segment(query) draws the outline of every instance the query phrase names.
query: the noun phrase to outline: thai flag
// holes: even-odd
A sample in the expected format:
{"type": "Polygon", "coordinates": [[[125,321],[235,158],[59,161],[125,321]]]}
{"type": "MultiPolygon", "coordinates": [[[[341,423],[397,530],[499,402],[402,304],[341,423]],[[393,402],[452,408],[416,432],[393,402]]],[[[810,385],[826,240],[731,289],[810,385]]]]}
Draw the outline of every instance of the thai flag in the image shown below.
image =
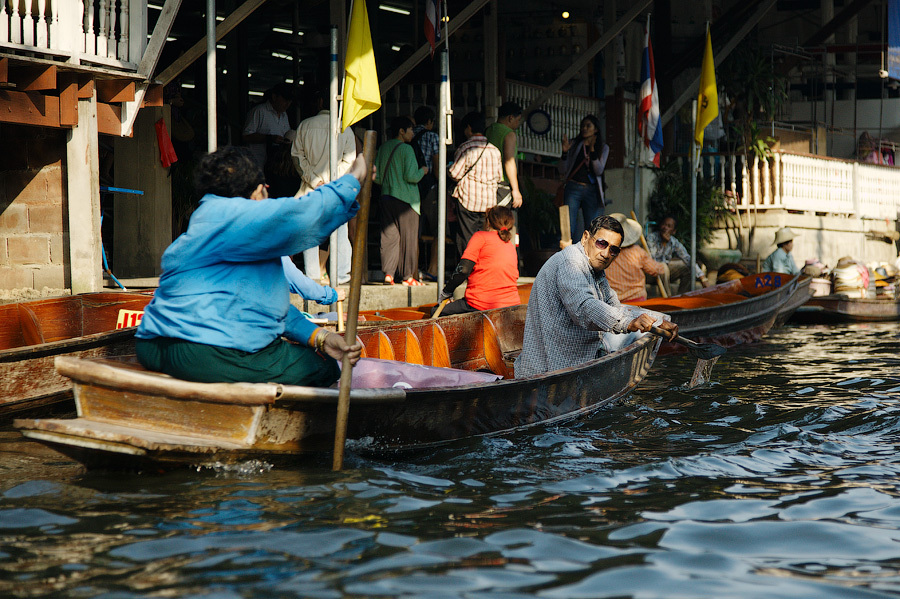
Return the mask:
{"type": "Polygon", "coordinates": [[[663,148],[663,139],[657,86],[655,76],[655,69],[649,30],[649,17],[645,34],[645,43],[643,55],[641,74],[641,96],[638,114],[638,130],[642,137],[645,145],[654,153],[653,163],[658,167],[660,163],[660,153],[663,148]]]}
{"type": "Polygon", "coordinates": [[[436,45],[440,40],[439,13],[438,0],[426,0],[425,19],[424,29],[426,38],[431,46],[431,53],[433,57],[436,45]]]}

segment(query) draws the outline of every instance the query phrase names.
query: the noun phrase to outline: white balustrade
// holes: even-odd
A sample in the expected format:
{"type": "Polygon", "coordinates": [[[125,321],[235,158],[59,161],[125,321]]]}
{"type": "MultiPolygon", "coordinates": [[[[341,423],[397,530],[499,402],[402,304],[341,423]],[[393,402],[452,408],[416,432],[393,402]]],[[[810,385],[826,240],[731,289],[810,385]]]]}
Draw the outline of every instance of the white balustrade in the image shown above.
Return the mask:
{"type": "Polygon", "coordinates": [[[4,49],[20,50],[66,58],[76,64],[84,62],[135,71],[147,40],[135,38],[135,34],[146,30],[146,0],[0,0],[0,52],[4,49]]]}
{"type": "MultiPolygon", "coordinates": [[[[561,151],[561,139],[563,135],[573,138],[580,134],[580,122],[587,114],[602,115],[602,105],[600,100],[561,92],[557,92],[540,108],[550,114],[551,128],[548,133],[541,135],[534,133],[525,122],[517,131],[517,139],[519,150],[540,155],[558,157],[561,151]]],[[[545,88],[529,84],[512,81],[507,81],[507,100],[516,102],[524,108],[541,95],[545,88]]]]}

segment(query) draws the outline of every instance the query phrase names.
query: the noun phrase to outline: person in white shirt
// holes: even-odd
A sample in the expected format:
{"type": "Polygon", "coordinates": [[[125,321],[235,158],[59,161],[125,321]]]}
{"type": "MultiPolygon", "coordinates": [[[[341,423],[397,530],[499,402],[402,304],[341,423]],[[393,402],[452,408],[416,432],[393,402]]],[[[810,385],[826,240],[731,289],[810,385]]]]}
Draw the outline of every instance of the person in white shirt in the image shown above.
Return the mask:
{"type": "MultiPolygon", "coordinates": [[[[319,111],[316,115],[303,120],[299,126],[291,148],[291,153],[296,167],[302,179],[300,194],[304,194],[330,181],[330,155],[329,151],[330,121],[329,110],[325,109],[329,91],[326,87],[317,91],[315,101],[319,111]]],[[[350,280],[350,273],[352,250],[348,235],[348,224],[343,224],[335,231],[337,238],[338,265],[337,284],[344,284],[350,280]]],[[[337,175],[340,177],[349,171],[356,157],[356,143],[354,135],[348,127],[339,134],[337,175]]],[[[303,251],[306,275],[317,281],[325,281],[327,275],[323,275],[323,263],[328,254],[315,247],[303,251]]]]}
{"type": "Polygon", "coordinates": [[[286,143],[285,134],[291,129],[288,116],[286,112],[292,101],[293,91],[292,87],[286,83],[280,83],[266,92],[266,101],[251,108],[247,116],[242,134],[242,140],[247,145],[260,168],[265,168],[267,156],[267,145],[275,143],[286,143]]]}

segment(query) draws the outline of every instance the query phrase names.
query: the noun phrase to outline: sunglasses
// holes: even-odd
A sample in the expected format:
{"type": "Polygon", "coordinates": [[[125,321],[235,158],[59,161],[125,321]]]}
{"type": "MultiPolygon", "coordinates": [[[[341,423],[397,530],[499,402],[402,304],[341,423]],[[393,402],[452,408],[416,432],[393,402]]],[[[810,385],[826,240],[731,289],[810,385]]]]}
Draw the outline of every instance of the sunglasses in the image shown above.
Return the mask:
{"type": "Polygon", "coordinates": [[[595,237],[594,242],[597,248],[601,250],[609,249],[610,255],[614,258],[618,256],[621,250],[620,246],[612,245],[605,239],[596,239],[595,237]]]}

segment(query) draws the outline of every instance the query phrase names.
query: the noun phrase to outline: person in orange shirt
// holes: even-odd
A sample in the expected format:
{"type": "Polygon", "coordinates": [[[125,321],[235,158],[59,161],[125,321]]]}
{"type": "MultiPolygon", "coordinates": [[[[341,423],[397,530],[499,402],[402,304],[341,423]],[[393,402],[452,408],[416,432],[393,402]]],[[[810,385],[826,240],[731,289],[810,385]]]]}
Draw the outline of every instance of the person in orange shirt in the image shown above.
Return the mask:
{"type": "Polygon", "coordinates": [[[441,316],[519,305],[520,301],[517,288],[518,273],[516,246],[511,242],[514,219],[511,208],[503,206],[494,206],[485,213],[485,230],[474,233],[468,243],[457,267],[445,285],[439,299],[439,305],[452,296],[454,290],[464,281],[468,280],[465,297],[448,303],[441,312],[441,316]]]}
{"type": "Polygon", "coordinates": [[[666,267],[663,263],[654,261],[646,250],[637,243],[641,234],[641,227],[638,222],[621,214],[613,214],[612,216],[621,222],[625,233],[619,257],[606,269],[606,275],[611,286],[616,292],[621,302],[647,300],[647,294],[645,284],[645,274],[651,276],[663,275],[666,267]]]}

